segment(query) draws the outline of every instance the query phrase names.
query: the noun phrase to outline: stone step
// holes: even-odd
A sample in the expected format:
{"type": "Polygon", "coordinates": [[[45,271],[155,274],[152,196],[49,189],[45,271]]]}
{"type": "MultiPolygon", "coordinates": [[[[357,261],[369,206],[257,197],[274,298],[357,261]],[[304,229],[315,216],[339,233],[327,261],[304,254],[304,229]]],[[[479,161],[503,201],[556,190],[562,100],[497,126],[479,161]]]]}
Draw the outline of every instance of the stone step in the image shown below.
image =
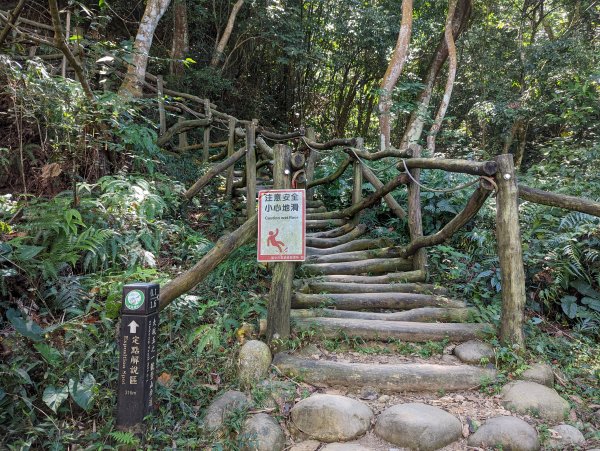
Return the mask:
{"type": "Polygon", "coordinates": [[[338,337],[342,334],[353,337],[359,337],[365,340],[373,340],[386,341],[393,339],[409,342],[441,341],[447,339],[453,342],[462,342],[478,338],[483,338],[487,332],[491,333],[493,329],[489,324],[471,323],[433,323],[402,321],[370,320],[343,318],[317,317],[313,318],[297,318],[294,323],[296,329],[301,330],[315,329],[317,335],[332,338],[338,337]]]}
{"type": "Polygon", "coordinates": [[[280,353],[275,356],[273,363],[282,373],[289,377],[297,377],[310,384],[320,387],[332,386],[361,387],[369,386],[385,392],[458,391],[475,389],[483,383],[489,383],[494,381],[497,375],[496,370],[467,365],[445,365],[414,363],[396,364],[346,363],[297,357],[286,353],[280,353]]]}
{"type": "Polygon", "coordinates": [[[361,293],[339,294],[307,294],[295,292],[292,295],[292,308],[313,308],[334,306],[338,309],[345,310],[379,310],[383,309],[402,310],[407,310],[424,307],[432,307],[465,308],[465,302],[447,298],[442,296],[408,293],[361,293]]]}
{"type": "Polygon", "coordinates": [[[347,318],[363,320],[405,321],[426,322],[465,322],[474,317],[476,310],[471,308],[422,307],[409,310],[396,312],[371,312],[342,310],[322,308],[304,309],[291,309],[291,318],[311,318],[318,317],[347,318]]]}

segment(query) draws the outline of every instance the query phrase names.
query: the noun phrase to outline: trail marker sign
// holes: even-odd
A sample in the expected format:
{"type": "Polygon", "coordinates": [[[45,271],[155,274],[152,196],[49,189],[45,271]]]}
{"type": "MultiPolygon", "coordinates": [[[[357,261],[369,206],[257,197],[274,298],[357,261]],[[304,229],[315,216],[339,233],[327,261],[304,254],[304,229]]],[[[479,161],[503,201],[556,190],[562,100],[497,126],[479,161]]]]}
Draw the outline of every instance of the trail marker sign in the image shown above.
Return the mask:
{"type": "Polygon", "coordinates": [[[158,313],[159,285],[152,283],[137,283],[124,286],[119,346],[120,355],[119,362],[117,415],[117,427],[126,428],[139,425],[145,416],[152,411],[156,376],[156,365],[158,330],[158,313]]]}
{"type": "Polygon", "coordinates": [[[257,260],[265,262],[282,261],[304,261],[306,242],[305,236],[306,224],[306,216],[305,189],[283,189],[275,190],[260,191],[258,198],[258,223],[257,260]]]}

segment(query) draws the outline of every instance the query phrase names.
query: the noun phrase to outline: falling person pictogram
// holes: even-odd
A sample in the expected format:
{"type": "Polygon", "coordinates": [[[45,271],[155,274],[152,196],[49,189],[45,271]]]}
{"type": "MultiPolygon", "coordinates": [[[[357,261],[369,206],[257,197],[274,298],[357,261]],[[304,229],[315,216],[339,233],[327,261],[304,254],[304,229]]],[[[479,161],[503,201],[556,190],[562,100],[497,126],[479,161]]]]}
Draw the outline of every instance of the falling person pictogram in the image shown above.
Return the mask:
{"type": "Polygon", "coordinates": [[[272,230],[268,232],[267,242],[267,246],[270,246],[277,247],[278,251],[281,253],[285,252],[288,249],[283,247],[285,247],[285,243],[281,241],[278,241],[276,238],[279,232],[278,228],[276,228],[274,232],[272,230]]]}

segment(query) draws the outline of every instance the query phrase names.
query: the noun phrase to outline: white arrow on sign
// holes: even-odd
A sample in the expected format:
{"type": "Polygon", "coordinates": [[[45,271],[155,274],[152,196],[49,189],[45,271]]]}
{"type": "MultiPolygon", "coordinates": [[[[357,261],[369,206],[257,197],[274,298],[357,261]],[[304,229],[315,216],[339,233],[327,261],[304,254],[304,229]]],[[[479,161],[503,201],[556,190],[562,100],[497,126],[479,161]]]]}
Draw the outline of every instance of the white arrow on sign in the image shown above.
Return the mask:
{"type": "Polygon", "coordinates": [[[130,333],[135,334],[136,334],[137,329],[139,326],[140,325],[133,320],[134,321],[130,321],[132,322],[128,324],[129,330],[130,328],[130,333]]]}

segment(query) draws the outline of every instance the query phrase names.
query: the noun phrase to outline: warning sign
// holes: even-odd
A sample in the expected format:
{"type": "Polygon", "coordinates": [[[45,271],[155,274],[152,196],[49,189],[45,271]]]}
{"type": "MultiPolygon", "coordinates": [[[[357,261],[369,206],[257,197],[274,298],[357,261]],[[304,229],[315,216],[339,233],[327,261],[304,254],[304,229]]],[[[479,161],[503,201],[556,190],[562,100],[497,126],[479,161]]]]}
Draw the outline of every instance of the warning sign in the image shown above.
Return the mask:
{"type": "Polygon", "coordinates": [[[305,191],[301,189],[289,189],[287,190],[279,190],[259,191],[258,213],[258,220],[257,261],[305,261],[305,191]]]}

